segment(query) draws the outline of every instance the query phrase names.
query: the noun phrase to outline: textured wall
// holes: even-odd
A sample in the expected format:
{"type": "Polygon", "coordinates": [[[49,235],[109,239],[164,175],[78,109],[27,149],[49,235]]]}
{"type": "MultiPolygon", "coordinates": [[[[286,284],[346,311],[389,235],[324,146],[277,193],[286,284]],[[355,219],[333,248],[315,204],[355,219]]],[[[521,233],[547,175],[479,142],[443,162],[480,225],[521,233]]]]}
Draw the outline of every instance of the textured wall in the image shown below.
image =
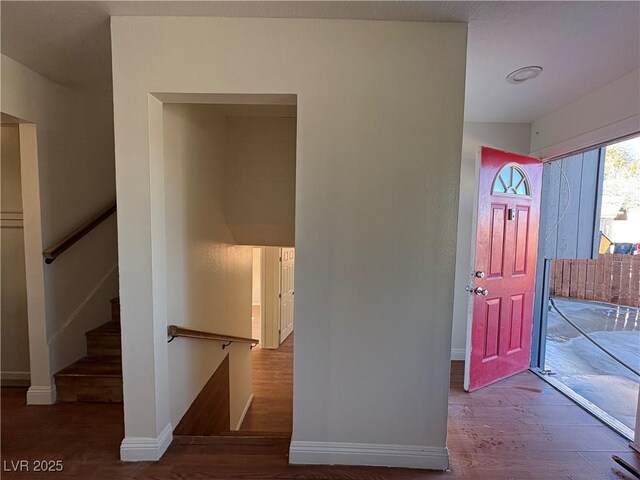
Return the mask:
{"type": "MultiPolygon", "coordinates": [[[[224,209],[226,138],[225,117],[201,105],[166,105],[164,109],[164,138],[167,268],[167,314],[172,323],[189,328],[237,336],[251,337],[251,278],[252,248],[237,246],[226,223],[224,209]]],[[[230,353],[230,411],[231,426],[235,428],[251,394],[251,359],[249,345],[235,344],[223,351],[218,343],[199,340],[177,339],[168,346],[170,377],[171,422],[176,425],[226,355],[230,353]]]]}

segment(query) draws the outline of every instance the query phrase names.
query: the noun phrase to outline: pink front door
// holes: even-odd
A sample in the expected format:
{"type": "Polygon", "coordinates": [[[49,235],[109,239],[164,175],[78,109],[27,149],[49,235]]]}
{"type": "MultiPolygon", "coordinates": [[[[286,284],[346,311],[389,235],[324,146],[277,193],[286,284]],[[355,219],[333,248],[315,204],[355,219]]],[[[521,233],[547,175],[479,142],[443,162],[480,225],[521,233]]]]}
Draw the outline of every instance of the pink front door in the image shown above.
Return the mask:
{"type": "Polygon", "coordinates": [[[538,235],[539,212],[542,177],[542,162],[536,159],[482,146],[480,152],[475,259],[472,288],[471,342],[467,358],[468,364],[465,370],[465,390],[471,391],[525,370],[529,367],[531,350],[533,303],[538,235]]]}

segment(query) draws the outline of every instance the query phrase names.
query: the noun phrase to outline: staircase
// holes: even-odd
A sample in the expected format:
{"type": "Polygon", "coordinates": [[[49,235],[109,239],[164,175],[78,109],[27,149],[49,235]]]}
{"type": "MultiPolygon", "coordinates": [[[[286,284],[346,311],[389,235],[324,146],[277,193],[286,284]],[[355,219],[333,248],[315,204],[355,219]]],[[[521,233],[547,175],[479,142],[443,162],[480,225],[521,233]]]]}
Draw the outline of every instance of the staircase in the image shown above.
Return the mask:
{"type": "Polygon", "coordinates": [[[102,402],[123,403],[122,388],[121,331],[120,324],[120,309],[119,298],[111,299],[111,321],[104,324],[86,333],[87,355],[54,375],[57,389],[57,400],[61,402],[102,402]]]}

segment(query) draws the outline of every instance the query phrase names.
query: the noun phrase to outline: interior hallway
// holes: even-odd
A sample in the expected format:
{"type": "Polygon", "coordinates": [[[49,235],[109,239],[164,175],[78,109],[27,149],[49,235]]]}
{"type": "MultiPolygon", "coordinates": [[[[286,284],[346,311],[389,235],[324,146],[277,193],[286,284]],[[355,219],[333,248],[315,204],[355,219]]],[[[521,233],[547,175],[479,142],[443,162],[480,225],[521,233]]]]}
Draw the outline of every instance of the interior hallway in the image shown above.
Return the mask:
{"type": "Polygon", "coordinates": [[[241,431],[279,433],[292,431],[293,399],[293,333],[276,350],[263,349],[259,346],[254,347],[252,354],[253,391],[254,397],[250,407],[241,426],[241,431]]]}
{"type": "MultiPolygon", "coordinates": [[[[462,390],[462,362],[453,362],[451,378],[448,445],[451,458],[451,473],[367,467],[287,466],[286,441],[270,445],[260,444],[249,446],[221,443],[214,445],[172,445],[160,462],[152,463],[123,463],[118,460],[120,442],[123,437],[122,406],[109,404],[61,404],[54,406],[25,407],[25,388],[2,388],[2,460],[62,459],[65,472],[47,474],[47,478],[76,478],[101,480],[127,478],[164,480],[169,479],[293,479],[380,480],[437,478],[450,479],[503,480],[511,479],[558,480],[630,479],[609,459],[612,452],[640,468],[640,457],[630,450],[625,440],[603,425],[533,374],[526,372],[470,394],[462,390]]],[[[292,337],[277,351],[255,351],[258,365],[262,357],[279,366],[277,375],[266,376],[255,384],[256,400],[243,426],[257,431],[283,427],[285,412],[273,409],[290,401],[291,371],[292,337]],[[286,392],[278,398],[276,392],[286,392]]],[[[3,478],[29,479],[31,474],[4,471],[3,478]]]]}

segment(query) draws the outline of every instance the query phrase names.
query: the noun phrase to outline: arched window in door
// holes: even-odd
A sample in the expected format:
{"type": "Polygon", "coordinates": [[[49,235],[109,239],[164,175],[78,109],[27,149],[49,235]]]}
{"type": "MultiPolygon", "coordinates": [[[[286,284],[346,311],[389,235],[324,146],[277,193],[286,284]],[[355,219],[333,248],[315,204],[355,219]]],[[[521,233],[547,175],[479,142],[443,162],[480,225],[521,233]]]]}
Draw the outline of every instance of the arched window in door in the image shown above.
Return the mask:
{"type": "Polygon", "coordinates": [[[494,180],[492,190],[493,194],[526,196],[530,196],[530,186],[528,178],[523,169],[518,165],[514,163],[509,163],[502,167],[494,180]]]}

